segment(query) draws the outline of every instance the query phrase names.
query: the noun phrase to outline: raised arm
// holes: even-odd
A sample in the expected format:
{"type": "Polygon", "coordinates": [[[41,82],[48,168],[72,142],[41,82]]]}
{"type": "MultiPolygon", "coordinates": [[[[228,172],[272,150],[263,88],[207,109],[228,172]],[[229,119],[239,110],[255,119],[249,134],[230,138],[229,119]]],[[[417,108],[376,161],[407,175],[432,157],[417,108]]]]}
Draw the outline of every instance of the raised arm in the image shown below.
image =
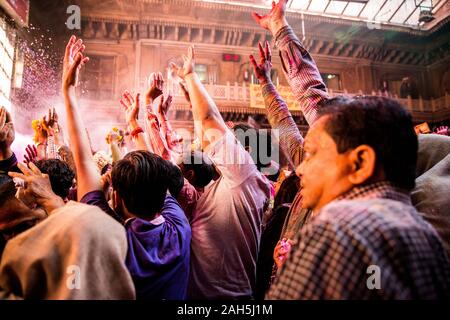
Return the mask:
{"type": "Polygon", "coordinates": [[[279,0],[278,4],[272,3],[272,9],[269,14],[263,16],[253,13],[253,16],[257,23],[271,32],[274,37],[276,45],[279,49],[283,70],[295,97],[309,125],[312,125],[318,118],[317,108],[322,101],[328,99],[326,88],[316,64],[314,60],[301,43],[288,23],[285,17],[286,7],[287,0],[279,0]]]}
{"type": "Polygon", "coordinates": [[[260,43],[258,44],[260,55],[260,60],[258,64],[253,55],[250,55],[250,60],[254,68],[255,73],[260,83],[268,116],[269,122],[272,128],[279,131],[279,136],[280,144],[282,148],[291,161],[294,167],[298,166],[301,162],[303,157],[303,139],[284,100],[278,93],[274,85],[271,80],[270,71],[272,66],[270,49],[268,44],[266,41],[264,51],[260,43]]]}
{"type": "Polygon", "coordinates": [[[81,39],[77,40],[75,36],[72,36],[67,44],[64,58],[63,69],[62,89],[64,97],[65,106],[67,119],[68,133],[70,141],[70,147],[73,155],[77,173],[77,192],[79,202],[84,195],[92,191],[98,190],[102,190],[100,179],[101,178],[93,159],[89,141],[84,125],[79,112],[79,108],[75,90],[78,78],[78,74],[81,67],[90,60],[82,54],[85,48],[81,39]]]}
{"type": "Polygon", "coordinates": [[[145,138],[144,131],[138,122],[138,117],[140,105],[140,95],[138,92],[134,98],[128,91],[124,91],[123,98],[119,101],[125,109],[125,116],[128,127],[131,133],[132,140],[135,142],[137,150],[151,151],[151,149],[147,142],[145,138]]]}
{"type": "Polygon", "coordinates": [[[171,124],[167,116],[167,114],[172,104],[172,96],[168,95],[166,99],[162,95],[158,109],[158,116],[162,134],[167,144],[168,149],[175,153],[180,154],[182,153],[182,146],[183,138],[176,133],[172,128],[171,124]]]}
{"type": "Polygon", "coordinates": [[[110,147],[111,155],[113,163],[118,161],[122,159],[124,157],[123,156],[120,145],[122,144],[124,139],[123,134],[120,134],[119,130],[117,129],[112,129],[108,134],[106,138],[106,141],[110,147]]]}
{"type": "Polygon", "coordinates": [[[164,159],[169,161],[174,162],[171,157],[170,153],[167,146],[167,143],[163,134],[161,131],[159,122],[157,117],[151,110],[147,109],[147,113],[146,126],[147,132],[149,139],[151,145],[154,153],[160,156],[164,159]]]}
{"type": "Polygon", "coordinates": [[[170,68],[174,69],[179,77],[185,80],[191,103],[194,122],[194,126],[196,127],[196,132],[201,134],[207,141],[203,141],[201,145],[205,146],[207,142],[211,143],[221,138],[226,133],[228,129],[216,105],[204,87],[194,69],[195,64],[194,51],[192,46],[188,48],[188,55],[183,57],[184,63],[181,68],[172,63],[170,68]]]}

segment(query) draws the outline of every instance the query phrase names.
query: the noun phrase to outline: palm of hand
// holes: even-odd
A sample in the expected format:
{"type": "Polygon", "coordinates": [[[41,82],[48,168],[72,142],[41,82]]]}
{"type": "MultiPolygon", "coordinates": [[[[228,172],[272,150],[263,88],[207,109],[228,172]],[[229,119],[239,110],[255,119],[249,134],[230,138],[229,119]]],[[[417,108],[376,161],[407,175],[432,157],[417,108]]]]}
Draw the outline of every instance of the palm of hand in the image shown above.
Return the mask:
{"type": "Polygon", "coordinates": [[[159,87],[155,85],[152,85],[148,91],[147,94],[148,98],[149,97],[153,100],[154,100],[158,97],[163,93],[162,88],[159,87]]]}

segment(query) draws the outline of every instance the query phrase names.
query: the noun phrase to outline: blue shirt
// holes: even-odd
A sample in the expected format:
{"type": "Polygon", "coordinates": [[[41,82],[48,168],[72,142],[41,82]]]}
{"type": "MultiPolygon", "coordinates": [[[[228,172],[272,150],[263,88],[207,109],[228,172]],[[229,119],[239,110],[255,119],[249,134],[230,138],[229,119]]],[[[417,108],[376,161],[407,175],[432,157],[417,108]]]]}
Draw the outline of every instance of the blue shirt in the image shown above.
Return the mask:
{"type": "Polygon", "coordinates": [[[189,274],[191,231],[189,223],[183,211],[176,200],[172,196],[167,196],[159,217],[151,221],[147,221],[139,218],[132,218],[126,221],[125,226],[127,234],[128,248],[126,263],[135,284],[137,299],[157,299],[178,300],[185,299],[189,274]]]}
{"type": "MultiPolygon", "coordinates": [[[[128,248],[126,264],[135,285],[137,299],[156,299],[179,300],[185,299],[189,275],[191,230],[189,223],[183,211],[177,201],[172,196],[167,195],[159,217],[149,221],[138,218],[130,218],[124,223],[127,235],[128,248]]],[[[80,202],[97,206],[113,217],[118,217],[109,206],[102,191],[92,191],[83,196],[80,202]]]]}

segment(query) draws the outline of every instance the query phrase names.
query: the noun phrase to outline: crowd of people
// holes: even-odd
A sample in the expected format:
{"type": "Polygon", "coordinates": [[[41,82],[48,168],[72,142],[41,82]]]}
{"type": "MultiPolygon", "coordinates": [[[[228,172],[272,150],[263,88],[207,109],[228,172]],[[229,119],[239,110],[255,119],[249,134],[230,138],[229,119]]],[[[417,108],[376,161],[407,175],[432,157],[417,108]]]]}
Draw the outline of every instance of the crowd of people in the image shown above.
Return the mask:
{"type": "Polygon", "coordinates": [[[280,147],[291,165],[290,173],[278,168],[276,175],[266,170],[269,163],[263,163],[238,131],[259,132],[247,125],[228,126],[196,73],[194,47],[189,47],[182,64],[169,66],[191,107],[197,143],[188,146],[173,129],[168,118],[172,97],[163,95],[164,81],[162,74],[154,73],[144,98],[146,117],[139,120],[142,96],[125,91],[120,101],[127,126],[125,130],[114,128],[105,137],[111,150],[94,153],[79,108],[77,90],[79,70],[90,66],[83,41],[72,35],[65,50],[61,87],[65,108],[59,115],[53,108],[42,120],[34,122],[35,144],[28,146],[24,163],[18,162],[11,146],[14,139],[14,124],[6,108],[0,108],[0,298],[9,299],[286,299],[434,299],[450,297],[450,137],[439,135],[415,135],[411,114],[397,102],[389,98],[368,96],[329,98],[317,66],[286,20],[286,0],[280,0],[267,15],[252,14],[257,23],[272,34],[281,59],[284,73],[310,127],[306,137],[302,136],[285,103],[271,80],[272,51],[268,41],[258,45],[259,57],[249,57],[260,84],[270,126],[278,133],[280,147]],[[58,123],[61,114],[67,119],[65,129],[58,123]],[[132,142],[127,153],[124,145],[129,136],[132,142]],[[66,145],[64,132],[70,142],[66,145]]]}

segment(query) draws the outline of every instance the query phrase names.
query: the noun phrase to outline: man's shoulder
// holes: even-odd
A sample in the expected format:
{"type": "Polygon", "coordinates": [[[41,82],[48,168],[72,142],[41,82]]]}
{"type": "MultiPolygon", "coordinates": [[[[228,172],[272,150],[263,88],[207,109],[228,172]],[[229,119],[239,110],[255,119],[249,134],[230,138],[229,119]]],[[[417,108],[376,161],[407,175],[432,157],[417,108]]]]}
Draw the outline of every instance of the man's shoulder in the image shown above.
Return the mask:
{"type": "Polygon", "coordinates": [[[381,229],[404,228],[405,226],[414,227],[421,227],[418,213],[412,205],[403,203],[404,202],[388,199],[378,198],[372,199],[363,199],[343,200],[333,201],[322,209],[313,221],[318,225],[326,225],[335,229],[344,228],[346,229],[351,228],[361,230],[363,229],[367,231],[381,229]]]}
{"type": "Polygon", "coordinates": [[[82,230],[91,229],[92,231],[105,230],[110,230],[110,233],[124,228],[115,220],[96,206],[86,204],[73,201],[70,201],[62,207],[52,212],[51,216],[41,223],[46,223],[57,224],[71,230],[82,230]]]}

